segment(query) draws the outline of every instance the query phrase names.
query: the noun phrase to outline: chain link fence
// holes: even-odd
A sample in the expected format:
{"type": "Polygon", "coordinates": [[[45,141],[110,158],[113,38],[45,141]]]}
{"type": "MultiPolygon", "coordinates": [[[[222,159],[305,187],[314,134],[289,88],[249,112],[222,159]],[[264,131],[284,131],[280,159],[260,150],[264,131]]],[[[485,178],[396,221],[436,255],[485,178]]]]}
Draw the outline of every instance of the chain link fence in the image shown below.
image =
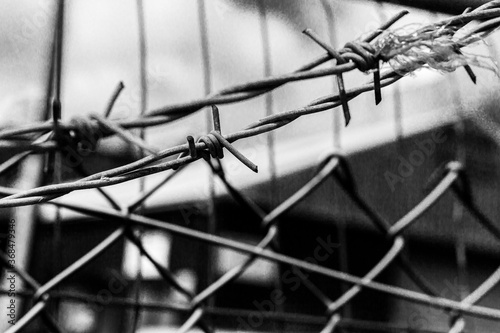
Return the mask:
{"type": "MultiPolygon", "coordinates": [[[[48,173],[54,175],[52,184],[24,190],[1,186],[0,208],[44,204],[67,209],[99,219],[117,221],[122,225],[85,255],[43,284],[39,283],[24,269],[15,264],[13,247],[16,239],[12,232],[3,236],[8,240],[7,250],[0,258],[8,273],[16,274],[25,282],[26,289],[15,292],[31,302],[29,309],[7,332],[19,332],[37,318],[41,318],[48,331],[63,332],[49,308],[51,301],[62,299],[135,309],[133,326],[137,326],[139,313],[144,310],[177,311],[189,315],[177,332],[187,332],[194,328],[207,332],[218,331],[211,319],[215,316],[244,316],[274,321],[288,321],[323,325],[321,332],[333,332],[340,329],[397,332],[401,331],[422,332],[426,331],[376,322],[370,322],[344,317],[339,311],[365,290],[372,290],[400,299],[444,310],[450,319],[449,332],[464,332],[466,323],[465,315],[500,321],[500,309],[475,305],[500,283],[500,268],[459,302],[442,296],[423,274],[416,269],[405,252],[406,240],[403,234],[446,193],[451,191],[483,228],[500,241],[500,230],[476,205],[463,164],[453,160],[436,172],[429,194],[416,206],[395,223],[388,222],[363,197],[350,170],[349,158],[339,153],[331,153],[318,165],[315,175],[295,193],[268,212],[232,184],[227,178],[220,160],[229,152],[251,171],[258,172],[258,166],[234,147],[233,142],[278,129],[301,117],[342,107],[346,127],[351,119],[349,101],[364,93],[373,92],[375,104],[382,102],[382,89],[406,77],[408,73],[423,67],[449,71],[464,67],[472,81],[477,81],[471,65],[482,65],[477,61],[462,55],[461,48],[483,39],[500,26],[500,1],[493,1],[472,11],[405,33],[389,30],[392,25],[409,12],[401,12],[361,40],[353,41],[338,51],[309,28],[303,32],[327,53],[289,74],[269,77],[228,88],[193,101],[171,105],[147,111],[145,92],[147,88],[144,20],[141,0],[137,6],[142,29],[140,34],[142,79],[141,115],[134,119],[115,121],[109,119],[115,103],[124,87],[123,83],[119,83],[102,115],[94,114],[65,121],[61,119],[60,89],[61,85],[64,3],[60,0],[57,7],[57,19],[52,48],[52,63],[46,112],[53,119],[32,125],[0,130],[0,147],[20,151],[0,165],[0,172],[5,173],[32,154],[45,154],[49,162],[48,173]],[[331,178],[384,237],[389,249],[365,275],[357,276],[282,254],[277,239],[278,232],[288,226],[278,224],[279,219],[331,178]],[[144,202],[190,163],[206,163],[245,213],[259,221],[265,236],[255,245],[147,217],[140,212],[144,202]],[[149,303],[136,299],[114,297],[103,302],[92,295],[58,291],[57,287],[76,274],[122,239],[128,239],[154,266],[165,282],[189,300],[187,305],[149,303]],[[259,311],[215,308],[210,301],[221,289],[234,282],[260,257],[275,262],[292,271],[324,307],[323,319],[273,310],[275,306],[259,311]],[[193,294],[167,267],[156,260],[143,244],[142,235],[144,229],[159,229],[179,237],[237,251],[246,255],[242,262],[211,282],[204,290],[193,294]],[[234,133],[226,134],[221,126],[218,105],[236,103],[266,94],[289,82],[314,79],[326,76],[334,76],[340,93],[320,98],[303,107],[266,116],[234,133]],[[136,148],[138,158],[130,164],[85,176],[77,181],[61,182],[56,173],[63,157],[69,158],[75,169],[84,174],[78,159],[85,151],[95,149],[100,139],[115,135],[136,148]],[[144,129],[178,120],[207,107],[211,107],[213,129],[199,138],[186,137],[187,143],[161,150],[149,145],[144,136],[144,129]],[[106,186],[143,178],[154,173],[167,173],[165,179],[149,190],[141,189],[142,197],[126,207],[106,192],[106,186]],[[96,189],[113,209],[105,209],[65,202],[65,194],[84,189],[96,189]],[[374,281],[391,265],[398,265],[419,288],[420,292],[374,281]],[[333,300],[308,278],[305,272],[315,273],[352,286],[333,300]],[[358,87],[347,90],[342,74],[355,70],[373,74],[373,81],[358,87]],[[317,70],[319,65],[333,60],[335,65],[317,70]]],[[[253,324],[246,324],[245,330],[256,329],[253,324]]]]}

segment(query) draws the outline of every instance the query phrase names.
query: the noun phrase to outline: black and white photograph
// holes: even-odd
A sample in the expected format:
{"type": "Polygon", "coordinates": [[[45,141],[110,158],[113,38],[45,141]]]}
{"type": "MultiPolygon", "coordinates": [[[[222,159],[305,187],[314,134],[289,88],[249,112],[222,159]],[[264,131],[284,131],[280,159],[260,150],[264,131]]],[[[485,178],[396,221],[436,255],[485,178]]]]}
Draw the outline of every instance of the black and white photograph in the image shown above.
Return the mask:
{"type": "Polygon", "coordinates": [[[116,333],[500,333],[500,0],[0,0],[0,333],[116,333]]]}

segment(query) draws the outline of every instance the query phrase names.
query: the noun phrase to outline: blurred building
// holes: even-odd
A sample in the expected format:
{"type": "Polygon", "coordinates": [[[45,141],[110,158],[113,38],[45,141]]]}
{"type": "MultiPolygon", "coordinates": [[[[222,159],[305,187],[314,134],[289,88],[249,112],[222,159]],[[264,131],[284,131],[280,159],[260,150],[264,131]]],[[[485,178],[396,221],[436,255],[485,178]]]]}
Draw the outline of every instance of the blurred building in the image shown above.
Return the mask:
{"type": "MultiPolygon", "coordinates": [[[[229,154],[222,161],[229,181],[268,212],[293,194],[312,177],[322,157],[332,150],[343,151],[350,163],[360,194],[387,220],[394,223],[426,196],[428,179],[448,162],[463,156],[475,198],[483,212],[493,221],[499,220],[499,133],[498,129],[499,77],[489,70],[474,68],[479,80],[475,86],[462,69],[444,75],[425,69],[383,90],[383,102],[375,107],[373,93],[362,94],[349,103],[354,120],[345,128],[340,108],[300,118],[275,132],[235,142],[236,147],[260,167],[255,175],[229,154]]],[[[324,52],[301,33],[308,26],[338,47],[371,31],[400,10],[408,8],[412,13],[396,24],[400,27],[415,23],[423,25],[442,19],[449,14],[375,1],[262,1],[220,0],[204,2],[206,21],[196,0],[144,1],[148,57],[148,109],[187,101],[235,84],[292,71],[324,52]],[[209,60],[203,56],[200,30],[207,31],[209,60]]],[[[113,119],[137,116],[140,108],[137,22],[135,1],[76,0],[68,2],[63,77],[63,119],[103,110],[116,83],[123,80],[126,87],[112,114],[113,119]]],[[[140,310],[139,332],[172,332],[187,319],[188,313],[161,306],[186,306],[186,298],[172,289],[130,242],[120,242],[57,289],[52,308],[69,333],[127,331],[132,325],[133,307],[113,301],[134,298],[138,287],[140,301],[156,306],[140,310]],[[92,295],[86,302],[68,296],[92,295]]],[[[460,300],[496,270],[500,255],[495,239],[478,225],[450,192],[404,233],[408,241],[406,251],[413,265],[447,298],[460,300]]],[[[334,181],[328,181],[280,220],[279,242],[283,253],[302,259],[313,256],[318,244],[332,244],[319,264],[360,276],[369,271],[389,249],[384,237],[334,181]]],[[[223,331],[320,331],[324,324],[324,307],[290,272],[290,268],[259,259],[241,278],[222,289],[208,304],[218,311],[208,315],[223,331]],[[306,323],[270,319],[258,314],[267,311],[307,314],[306,323]],[[253,315],[234,312],[225,309],[254,311],[253,315]],[[281,297],[272,296],[275,288],[282,288],[281,297]]],[[[188,166],[144,203],[141,214],[255,245],[264,235],[259,221],[236,202],[203,162],[188,166]]],[[[46,54],[53,10],[52,2],[1,1],[0,37],[12,47],[1,50],[3,79],[0,84],[4,96],[19,96],[20,100],[34,101],[44,94],[46,54]]],[[[39,207],[28,258],[30,271],[41,284],[81,257],[119,226],[118,221],[93,219],[64,209],[57,212],[51,207],[39,207]]],[[[144,230],[142,238],[147,249],[180,280],[184,287],[196,293],[204,289],[211,281],[241,262],[242,254],[157,231],[144,230]]],[[[337,90],[334,78],[329,77],[287,84],[267,95],[239,103],[220,106],[223,133],[232,133],[267,115],[297,108],[337,90]]],[[[448,331],[449,313],[366,290],[341,310],[345,318],[394,324],[413,329],[448,331]]],[[[146,140],[160,150],[184,142],[187,135],[199,136],[212,129],[204,110],[174,123],[147,130],[146,140]]],[[[101,140],[98,150],[84,158],[81,166],[91,174],[134,160],[136,152],[117,138],[101,140]]],[[[140,179],[106,188],[112,197],[125,206],[140,197],[140,179]]],[[[85,205],[110,208],[95,189],[70,192],[64,199],[85,205]]],[[[419,291],[397,265],[392,265],[376,280],[419,291]]],[[[334,300],[349,286],[312,274],[308,278],[334,300]]],[[[500,35],[494,33],[487,41],[467,50],[497,59],[500,35]]],[[[466,317],[469,332],[489,332],[499,325],[492,321],[466,317]]],[[[13,101],[4,99],[0,112],[3,126],[24,121],[9,112],[13,101]]],[[[369,82],[372,77],[355,71],[345,75],[347,89],[369,82]]],[[[500,291],[498,287],[478,304],[498,308],[500,291]]],[[[61,176],[66,180],[80,177],[65,159],[61,176]]],[[[166,176],[159,174],[145,178],[145,189],[152,188],[166,176]]],[[[29,331],[41,331],[43,323],[38,319],[29,331]]]]}

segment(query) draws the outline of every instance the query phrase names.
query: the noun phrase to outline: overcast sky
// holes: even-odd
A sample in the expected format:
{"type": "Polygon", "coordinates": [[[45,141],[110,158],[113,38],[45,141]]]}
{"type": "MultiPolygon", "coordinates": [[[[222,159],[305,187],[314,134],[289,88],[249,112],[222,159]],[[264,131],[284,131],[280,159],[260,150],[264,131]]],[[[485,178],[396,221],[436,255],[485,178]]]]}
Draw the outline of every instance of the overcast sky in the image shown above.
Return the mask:
{"type": "MultiPolygon", "coordinates": [[[[62,89],[63,119],[69,119],[74,115],[102,111],[118,81],[123,81],[126,87],[111,117],[118,118],[134,117],[139,111],[139,74],[136,0],[67,0],[62,89]]],[[[54,0],[0,0],[0,92],[0,116],[3,124],[12,120],[26,122],[30,113],[37,112],[36,107],[27,102],[39,100],[44,91],[49,41],[52,35],[54,0]]],[[[203,71],[200,46],[198,0],[144,0],[145,8],[148,56],[149,109],[172,103],[184,101],[203,96],[203,71]]],[[[291,72],[324,52],[301,33],[305,27],[313,28],[322,37],[328,40],[328,28],[332,27],[336,48],[376,28],[381,22],[402,8],[391,5],[380,5],[370,1],[328,1],[334,16],[330,26],[321,1],[265,1],[265,10],[270,33],[271,72],[275,74],[291,72]]],[[[253,2],[240,0],[215,0],[206,2],[212,80],[212,91],[264,76],[264,58],[259,9],[253,2]]],[[[428,73],[401,83],[404,112],[411,113],[422,109],[439,108],[448,105],[452,99],[450,92],[440,82],[449,79],[437,74],[428,73]],[[417,87],[423,87],[426,98],[422,99],[422,91],[416,95],[417,87]]],[[[330,77],[311,81],[291,84],[277,90],[273,95],[275,112],[288,110],[306,105],[311,101],[334,91],[333,81],[330,77]]],[[[374,109],[372,93],[364,95],[351,102],[354,117],[352,127],[361,126],[394,118],[394,96],[391,88],[384,91],[384,104],[374,109]]],[[[266,114],[263,97],[246,102],[221,107],[223,131],[227,133],[238,130],[266,114]]],[[[204,116],[199,113],[181,122],[148,131],[150,140],[161,148],[184,140],[188,134],[197,135],[205,132],[204,116]]],[[[277,132],[278,137],[293,138],[313,132],[332,133],[332,116],[329,112],[301,120],[277,132]]],[[[421,24],[438,20],[439,16],[413,9],[400,25],[417,22],[421,24]]],[[[370,81],[370,76],[359,73],[351,73],[345,77],[348,89],[370,81]]],[[[486,86],[493,80],[492,75],[487,75],[479,81],[486,86]]],[[[263,143],[262,138],[258,138],[248,144],[263,143]]]]}

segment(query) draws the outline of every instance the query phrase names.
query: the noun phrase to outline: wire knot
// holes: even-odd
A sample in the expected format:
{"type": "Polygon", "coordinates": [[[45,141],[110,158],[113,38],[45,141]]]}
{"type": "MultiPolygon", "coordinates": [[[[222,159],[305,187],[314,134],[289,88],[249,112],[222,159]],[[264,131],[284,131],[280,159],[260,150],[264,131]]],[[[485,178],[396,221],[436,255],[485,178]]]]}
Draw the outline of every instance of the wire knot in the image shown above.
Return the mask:
{"type": "Polygon", "coordinates": [[[214,135],[215,131],[211,131],[209,134],[201,136],[198,140],[198,142],[204,142],[208,150],[209,155],[213,158],[215,158],[220,159],[224,157],[223,151],[223,147],[220,142],[218,138],[214,135]]]}
{"type": "MultiPolygon", "coordinates": [[[[203,151],[205,155],[202,157],[207,160],[210,156],[217,159],[220,159],[224,157],[223,148],[225,148],[246,166],[254,172],[258,172],[258,167],[240,152],[225,138],[217,131],[215,129],[208,134],[200,137],[197,142],[203,142],[206,146],[207,150],[203,151]]],[[[190,154],[193,155],[193,153],[190,154]]]]}
{"type": "Polygon", "coordinates": [[[100,139],[104,137],[108,131],[96,121],[89,117],[75,116],[70,120],[69,124],[74,129],[66,130],[59,134],[57,139],[60,145],[69,145],[79,150],[89,151],[93,151],[95,150],[100,139]]]}
{"type": "Polygon", "coordinates": [[[354,62],[359,70],[365,72],[378,68],[378,58],[376,55],[376,50],[374,46],[369,43],[360,41],[356,41],[354,42],[350,42],[345,44],[344,48],[339,51],[340,54],[345,63],[350,61],[354,62]]]}

